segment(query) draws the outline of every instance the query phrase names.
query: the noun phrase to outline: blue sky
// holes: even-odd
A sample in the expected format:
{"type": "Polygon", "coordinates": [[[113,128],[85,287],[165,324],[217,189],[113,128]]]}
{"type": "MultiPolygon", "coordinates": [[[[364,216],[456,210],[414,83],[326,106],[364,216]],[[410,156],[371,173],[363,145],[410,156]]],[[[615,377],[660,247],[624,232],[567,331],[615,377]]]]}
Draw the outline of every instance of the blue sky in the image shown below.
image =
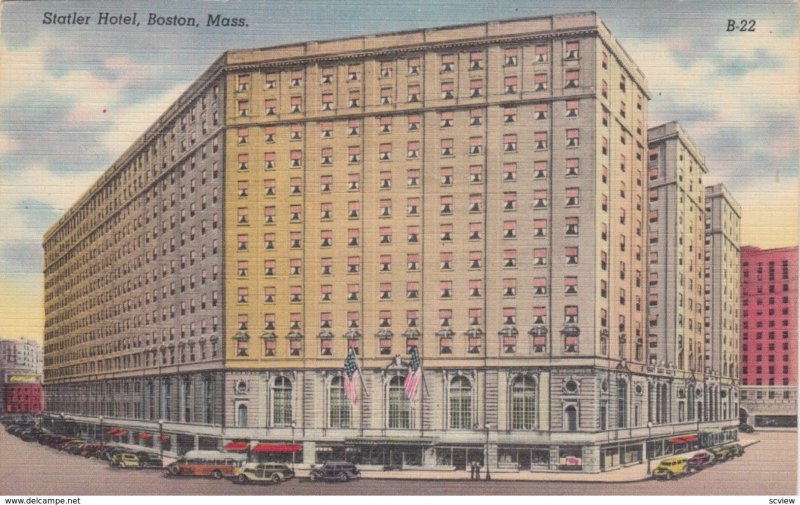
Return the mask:
{"type": "Polygon", "coordinates": [[[706,156],[710,171],[706,183],[724,182],[744,206],[743,243],[769,247],[797,244],[798,145],[798,10],[795,2],[734,3],[717,1],[516,1],[345,1],[253,1],[96,2],[8,1],[0,4],[0,254],[0,337],[23,335],[38,337],[41,332],[41,235],[198,75],[224,50],[481,21],[595,10],[647,76],[651,93],[650,126],[673,120],[680,121],[706,156]],[[247,18],[247,28],[207,28],[145,27],[148,12],[204,18],[210,13],[247,18]],[[94,25],[100,11],[138,14],[143,25],[136,28],[94,25]],[[42,25],[43,13],[92,15],[88,25],[42,25]],[[755,19],[755,32],[726,32],[727,19],[755,19]]]}

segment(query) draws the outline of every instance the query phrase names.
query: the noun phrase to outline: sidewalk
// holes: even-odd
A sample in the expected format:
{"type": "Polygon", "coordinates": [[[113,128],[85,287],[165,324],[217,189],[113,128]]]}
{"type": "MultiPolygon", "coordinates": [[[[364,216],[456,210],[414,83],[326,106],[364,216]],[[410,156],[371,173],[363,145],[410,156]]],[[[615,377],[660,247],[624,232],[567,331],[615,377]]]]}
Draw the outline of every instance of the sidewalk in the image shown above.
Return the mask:
{"type": "MultiPolygon", "coordinates": [[[[566,482],[597,482],[618,483],[642,481],[648,479],[646,461],[620,469],[599,473],[564,472],[496,471],[491,472],[491,479],[497,481],[543,481],[566,482]]],[[[453,471],[437,471],[415,470],[383,471],[361,470],[362,478],[375,479],[446,480],[458,480],[469,481],[469,470],[453,471]]],[[[761,441],[753,434],[739,433],[739,443],[745,448],[761,441]]],[[[296,477],[303,478],[308,476],[309,469],[296,468],[296,477]]],[[[663,458],[651,460],[651,469],[655,468],[663,458]]],[[[687,459],[699,451],[691,451],[683,454],[687,459]]],[[[485,480],[486,472],[484,467],[481,471],[481,480],[485,480]]]]}

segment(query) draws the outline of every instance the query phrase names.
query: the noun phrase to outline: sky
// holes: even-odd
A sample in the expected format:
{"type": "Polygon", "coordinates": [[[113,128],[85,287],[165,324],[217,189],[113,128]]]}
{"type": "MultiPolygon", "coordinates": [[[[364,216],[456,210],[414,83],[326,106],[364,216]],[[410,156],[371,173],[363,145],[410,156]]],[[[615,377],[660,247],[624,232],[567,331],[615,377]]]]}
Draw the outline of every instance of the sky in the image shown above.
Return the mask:
{"type": "Polygon", "coordinates": [[[592,10],[596,12],[647,77],[650,93],[649,126],[678,120],[707,158],[706,184],[724,183],[743,207],[742,244],[768,248],[798,245],[799,75],[798,4],[790,1],[727,2],[719,1],[634,1],[450,0],[358,1],[354,0],[234,1],[49,1],[0,3],[0,338],[26,337],[41,340],[43,332],[42,235],[126,149],[223,51],[412,29],[592,10]],[[194,16],[204,25],[208,14],[245,19],[246,27],[186,27],[146,25],[150,12],[163,16],[194,16]],[[99,13],[136,14],[141,26],[97,25],[99,13]],[[87,25],[44,23],[47,14],[92,16],[87,25]],[[741,20],[754,20],[754,31],[738,31],[741,20]],[[737,30],[728,31],[729,19],[736,20],[737,30]]]}

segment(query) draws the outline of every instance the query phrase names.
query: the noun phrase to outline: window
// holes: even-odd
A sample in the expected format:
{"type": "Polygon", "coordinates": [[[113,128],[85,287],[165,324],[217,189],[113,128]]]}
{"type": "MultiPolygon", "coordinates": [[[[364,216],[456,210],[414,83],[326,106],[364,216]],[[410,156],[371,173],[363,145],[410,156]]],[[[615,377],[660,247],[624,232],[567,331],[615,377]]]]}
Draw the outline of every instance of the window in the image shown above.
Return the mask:
{"type": "Polygon", "coordinates": [[[579,57],[579,41],[568,41],[565,45],[565,54],[564,58],[569,60],[578,59],[579,57]]]}
{"type": "Polygon", "coordinates": [[[535,219],[534,222],[534,237],[547,237],[547,221],[544,219],[535,219]]]}
{"type": "Polygon", "coordinates": [[[469,58],[469,69],[470,71],[482,69],[482,65],[483,53],[481,52],[471,52],[469,58]]]}
{"type": "Polygon", "coordinates": [[[517,151],[517,134],[508,134],[503,136],[504,151],[508,153],[515,152],[517,151]]]}
{"type": "Polygon", "coordinates": [[[469,126],[480,126],[482,123],[482,113],[483,115],[482,109],[471,109],[470,112],[470,119],[469,126]]]}
{"type": "Polygon", "coordinates": [[[470,82],[470,97],[472,98],[481,97],[482,95],[483,83],[483,79],[471,79],[470,82]]]}
{"type": "Polygon", "coordinates": [[[577,88],[579,80],[579,70],[567,70],[565,74],[565,82],[564,87],[568,89],[569,88],[577,88]]]}
{"type": "Polygon", "coordinates": [[[440,196],[440,215],[448,215],[452,214],[453,206],[452,208],[453,202],[453,196],[440,196]]]}
{"type": "Polygon", "coordinates": [[[390,227],[381,227],[379,230],[379,244],[390,244],[392,240],[392,233],[390,227]]]}
{"type": "Polygon", "coordinates": [[[453,126],[453,122],[454,114],[452,111],[441,111],[440,114],[440,127],[444,128],[448,128],[453,126]]]}
{"type": "Polygon", "coordinates": [[[534,91],[543,91],[547,90],[547,85],[548,77],[546,73],[538,73],[534,75],[534,85],[533,87],[534,91]]]}
{"type": "Polygon", "coordinates": [[[380,258],[379,267],[379,271],[384,272],[390,272],[391,270],[391,256],[389,255],[381,255],[380,258]]]}
{"type": "Polygon", "coordinates": [[[536,427],[536,384],[533,378],[526,375],[515,377],[511,385],[511,429],[516,430],[534,430],[536,427]]]}
{"type": "Polygon", "coordinates": [[[408,131],[417,131],[419,128],[420,118],[419,114],[409,114],[407,117],[407,127],[408,131]]]}
{"type": "Polygon", "coordinates": [[[482,165],[470,165],[469,169],[470,179],[470,183],[479,183],[482,181],[483,167],[482,165]]]}
{"type": "Polygon", "coordinates": [[[388,405],[388,428],[393,428],[404,429],[411,428],[411,407],[410,402],[405,393],[404,380],[403,376],[398,375],[389,380],[387,397],[388,405]]]}
{"type": "Polygon", "coordinates": [[[517,76],[506,76],[504,79],[504,92],[507,94],[512,94],[517,92],[517,76]]]}
{"type": "Polygon", "coordinates": [[[504,66],[516,66],[518,59],[518,48],[506,48],[504,52],[504,66]]]}
{"type": "Polygon", "coordinates": [[[508,239],[516,238],[516,221],[504,221],[503,226],[503,238],[508,239]]]}
{"type": "Polygon", "coordinates": [[[566,129],[566,147],[579,147],[579,139],[580,135],[579,133],[579,129],[566,129]]]}
{"type": "Polygon", "coordinates": [[[289,379],[283,376],[279,376],[275,380],[272,387],[272,414],[273,426],[279,427],[282,426],[290,426],[293,420],[292,411],[292,385],[289,379]]]}
{"type": "Polygon", "coordinates": [[[469,199],[469,211],[472,213],[481,212],[482,200],[482,194],[470,194],[469,199]]]}
{"type": "Polygon", "coordinates": [[[443,81],[441,84],[441,98],[446,100],[454,98],[454,85],[453,81],[443,81]]]}
{"type": "Polygon", "coordinates": [[[407,239],[408,243],[419,243],[419,226],[408,226],[407,231],[407,239]]]}
{"type": "Polygon", "coordinates": [[[570,206],[579,206],[579,188],[566,188],[565,195],[565,205],[569,207],[570,206]]]}
{"type": "Polygon", "coordinates": [[[342,376],[332,378],[329,388],[329,426],[333,428],[349,428],[351,424],[351,406],[344,390],[344,380],[342,376]]]}
{"type": "Polygon", "coordinates": [[[242,74],[238,76],[238,80],[237,91],[248,91],[250,86],[250,74],[242,74]]]}
{"type": "Polygon", "coordinates": [[[516,296],[516,279],[503,279],[503,297],[512,297],[516,296]]]}
{"type": "Polygon", "coordinates": [[[409,58],[407,63],[408,67],[408,75],[419,75],[419,69],[421,65],[421,58],[416,57],[414,58],[409,58]]]}
{"type": "Polygon", "coordinates": [[[534,144],[536,150],[547,150],[547,132],[534,132],[534,144]]]}
{"type": "MultiPolygon", "coordinates": [[[[409,299],[417,299],[419,296],[419,282],[407,282],[406,291],[406,297],[409,299]]],[[[408,262],[409,270],[415,270],[417,269],[416,265],[419,263],[418,255],[408,255],[408,262]]]]}
{"type": "Polygon", "coordinates": [[[508,106],[509,107],[504,107],[503,111],[504,117],[504,123],[508,124],[516,122],[517,118],[517,108],[508,106]]]}
{"type": "Polygon", "coordinates": [[[322,148],[321,153],[321,165],[325,166],[329,166],[332,165],[332,148],[322,148]]]}
{"type": "Polygon", "coordinates": [[[535,190],[533,193],[533,205],[534,209],[546,208],[548,203],[547,196],[547,190],[535,190]]]}
{"type": "Polygon", "coordinates": [[[407,158],[416,158],[419,156],[420,142],[418,141],[409,141],[407,145],[407,158]]]}
{"type": "Polygon", "coordinates": [[[393,101],[394,92],[392,87],[382,87],[380,91],[380,105],[390,105],[393,101]]]}
{"type": "Polygon", "coordinates": [[[359,79],[360,69],[360,65],[356,64],[350,64],[352,65],[348,65],[348,67],[347,80],[351,81],[355,81],[359,79]]]}
{"type": "Polygon", "coordinates": [[[503,180],[508,182],[517,180],[517,163],[503,163],[503,180]]]}
{"type": "Polygon", "coordinates": [[[391,211],[392,205],[392,201],[389,199],[384,199],[379,201],[379,217],[391,217],[392,212],[391,211]]]}
{"type": "Polygon", "coordinates": [[[440,148],[441,156],[451,156],[454,154],[453,147],[453,139],[442,139],[440,142],[440,148]]]}
{"type": "Polygon", "coordinates": [[[448,299],[452,297],[452,281],[440,281],[440,298],[444,299],[448,299]]]}
{"type": "Polygon", "coordinates": [[[574,276],[568,276],[564,278],[565,294],[577,294],[578,290],[577,287],[578,278],[574,276]]]}
{"type": "Polygon", "coordinates": [[[481,297],[481,289],[482,281],[478,280],[469,280],[469,297],[481,297]]]}
{"type": "Polygon", "coordinates": [[[461,376],[457,376],[452,379],[449,388],[449,416],[450,420],[449,427],[452,429],[472,429],[472,388],[468,378],[461,376]]]}
{"type": "Polygon", "coordinates": [[[469,140],[469,154],[478,154],[482,153],[482,137],[471,137],[469,140]]]}
{"type": "Polygon", "coordinates": [[[547,295],[547,279],[544,277],[535,277],[533,280],[534,291],[534,295],[547,295]]]}
{"type": "Polygon", "coordinates": [[[516,210],[517,192],[504,192],[504,200],[503,209],[506,211],[512,211],[516,210]]]}
{"type": "Polygon", "coordinates": [[[238,169],[241,170],[247,170],[249,167],[249,158],[248,154],[239,154],[237,158],[238,160],[238,169]]]}
{"type": "Polygon", "coordinates": [[[571,265],[578,264],[578,248],[573,246],[565,247],[565,256],[566,264],[571,265]]]}

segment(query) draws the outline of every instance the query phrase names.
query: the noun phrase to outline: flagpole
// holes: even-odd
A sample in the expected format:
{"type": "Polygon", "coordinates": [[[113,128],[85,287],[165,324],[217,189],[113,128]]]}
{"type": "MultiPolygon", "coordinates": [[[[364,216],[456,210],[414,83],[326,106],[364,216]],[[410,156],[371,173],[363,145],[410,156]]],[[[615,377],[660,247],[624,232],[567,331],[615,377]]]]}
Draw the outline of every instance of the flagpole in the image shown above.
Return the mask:
{"type": "Polygon", "coordinates": [[[358,362],[356,362],[356,366],[359,373],[359,377],[363,392],[364,396],[364,400],[369,398],[368,391],[365,384],[363,377],[363,373],[360,366],[359,366],[358,362]]]}

